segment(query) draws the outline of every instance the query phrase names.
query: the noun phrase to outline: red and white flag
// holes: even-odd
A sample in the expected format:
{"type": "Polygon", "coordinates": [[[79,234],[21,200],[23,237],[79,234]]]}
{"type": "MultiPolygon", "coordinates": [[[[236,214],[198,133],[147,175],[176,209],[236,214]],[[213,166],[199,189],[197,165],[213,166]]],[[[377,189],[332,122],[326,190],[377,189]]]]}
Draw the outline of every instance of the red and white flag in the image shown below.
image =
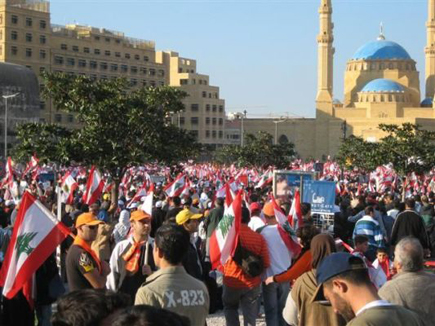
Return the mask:
{"type": "Polygon", "coordinates": [[[6,171],[5,176],[2,182],[1,187],[7,186],[11,189],[13,186],[14,178],[14,174],[12,166],[12,162],[10,157],[8,157],[6,165],[6,171]]]}
{"type": "Polygon", "coordinates": [[[131,206],[133,203],[141,201],[141,198],[147,195],[146,184],[146,182],[145,181],[141,188],[137,191],[133,198],[131,199],[127,205],[127,208],[131,208],[131,206]]]}
{"type": "Polygon", "coordinates": [[[95,166],[92,166],[91,170],[88,177],[86,188],[85,192],[84,192],[82,200],[84,204],[91,205],[97,201],[101,195],[104,187],[104,181],[95,166]]]}
{"type": "Polygon", "coordinates": [[[255,188],[262,188],[273,181],[273,173],[269,168],[260,178],[259,182],[255,185],[255,188]]]}
{"type": "Polygon", "coordinates": [[[296,230],[300,227],[303,226],[303,222],[302,215],[300,199],[300,192],[298,188],[295,192],[295,193],[289,213],[288,219],[290,224],[294,230],[296,230]]]}
{"type": "Polygon", "coordinates": [[[35,153],[31,158],[26,167],[25,171],[23,172],[23,176],[26,176],[27,174],[36,170],[38,166],[39,160],[36,156],[35,153]]]}
{"type": "Polygon", "coordinates": [[[5,259],[0,274],[0,286],[3,286],[3,295],[9,299],[13,298],[23,287],[26,283],[31,282],[32,276],[48,257],[55,251],[57,246],[70,234],[70,230],[59,221],[56,218],[53,214],[30,193],[26,191],[23,196],[14,227],[10,243],[6,252],[5,259]]]}
{"type": "Polygon", "coordinates": [[[180,174],[173,182],[169,184],[164,188],[164,192],[170,197],[174,197],[179,196],[182,192],[184,188],[186,183],[185,180],[186,179],[184,174],[180,174]]]}
{"type": "Polygon", "coordinates": [[[67,204],[70,205],[73,203],[74,197],[74,191],[78,188],[78,184],[74,178],[72,176],[70,172],[67,172],[62,180],[61,186],[62,194],[62,202],[67,204]]]}
{"type": "Polygon", "coordinates": [[[152,216],[153,201],[154,193],[154,183],[151,183],[150,189],[149,189],[144,201],[141,207],[142,210],[151,216],[152,216]]]}
{"type": "Polygon", "coordinates": [[[212,268],[215,269],[225,264],[229,258],[233,255],[237,245],[239,232],[241,221],[242,193],[240,190],[235,199],[230,206],[225,209],[224,214],[222,218],[210,239],[210,259],[212,264],[212,268]]]}

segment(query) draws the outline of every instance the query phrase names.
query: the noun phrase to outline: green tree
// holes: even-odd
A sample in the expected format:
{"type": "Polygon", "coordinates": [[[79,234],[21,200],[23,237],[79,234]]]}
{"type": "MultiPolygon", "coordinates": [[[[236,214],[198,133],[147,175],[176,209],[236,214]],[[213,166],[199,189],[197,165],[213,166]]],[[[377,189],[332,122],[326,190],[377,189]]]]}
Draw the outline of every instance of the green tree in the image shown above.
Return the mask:
{"type": "Polygon", "coordinates": [[[197,153],[199,147],[193,135],[174,126],[168,121],[171,115],[184,110],[182,100],[187,94],[172,87],[144,88],[131,90],[127,81],[123,79],[93,81],[85,76],[74,77],[62,74],[45,73],[44,78],[44,96],[51,99],[58,110],[74,113],[81,125],[77,130],[67,130],[51,125],[24,125],[19,128],[18,135],[21,143],[15,150],[16,155],[21,158],[34,152],[44,153],[44,159],[66,163],[74,161],[88,165],[95,165],[100,169],[109,172],[115,183],[112,199],[116,199],[119,182],[129,166],[139,165],[151,161],[170,163],[191,158],[197,153]],[[43,141],[38,142],[37,148],[29,145],[41,134],[41,130],[47,134],[46,138],[51,140],[44,145],[43,141]]]}
{"type": "Polygon", "coordinates": [[[264,167],[272,165],[278,168],[286,168],[296,155],[294,148],[294,144],[290,143],[284,144],[273,144],[273,136],[267,132],[259,131],[256,135],[252,134],[245,135],[245,144],[243,147],[234,145],[228,145],[216,151],[214,158],[217,162],[221,163],[230,164],[234,163],[240,166],[251,166],[264,167]]]}
{"type": "Polygon", "coordinates": [[[374,170],[378,166],[384,163],[384,159],[381,153],[379,143],[367,142],[363,138],[352,135],[344,140],[343,141],[339,149],[337,156],[338,163],[346,169],[353,170],[355,167],[364,172],[369,172],[374,170]]]}

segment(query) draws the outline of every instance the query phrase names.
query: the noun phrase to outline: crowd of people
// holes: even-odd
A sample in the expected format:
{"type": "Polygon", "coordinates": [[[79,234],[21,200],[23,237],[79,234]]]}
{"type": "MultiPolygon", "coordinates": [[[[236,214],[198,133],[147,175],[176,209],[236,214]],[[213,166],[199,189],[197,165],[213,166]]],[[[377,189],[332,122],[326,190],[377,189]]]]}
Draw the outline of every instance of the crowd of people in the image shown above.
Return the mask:
{"type": "MultiPolygon", "coordinates": [[[[370,182],[362,182],[359,177],[339,182],[332,225],[326,229],[320,225],[321,218],[311,212],[311,203],[300,203],[301,222],[296,229],[281,226],[270,194],[272,190],[268,182],[258,174],[256,183],[250,181],[249,172],[231,171],[231,167],[219,176],[198,172],[198,167],[182,166],[182,171],[172,171],[173,175],[184,171],[187,175],[182,193],[172,196],[164,181],[154,182],[144,174],[132,175],[128,186],[123,183],[119,198],[113,203],[110,188],[105,188],[95,203],[88,205],[83,202],[86,181],[85,176],[72,195],[73,201],[61,206],[61,220],[74,234],[62,242],[58,253],[54,252],[36,271],[32,300],[22,290],[12,299],[2,298],[0,324],[5,325],[34,325],[36,316],[38,325],[182,325],[203,326],[208,315],[223,310],[227,326],[254,325],[263,313],[267,325],[435,325],[435,275],[431,269],[431,258],[435,257],[435,191],[426,184],[424,193],[416,192],[405,183],[383,187],[381,192],[371,191],[370,182]],[[210,256],[210,239],[226,213],[227,204],[221,186],[238,180],[224,173],[240,176],[236,187],[245,189],[237,244],[232,255],[221,267],[212,268],[210,256]],[[146,191],[140,196],[143,183],[153,190],[152,211],[145,208],[146,191]],[[289,240],[296,237],[298,241],[296,245],[289,240]]],[[[11,195],[4,192],[0,199],[0,263],[2,263],[13,231],[15,219],[20,208],[19,201],[7,198],[11,195]]],[[[52,213],[58,212],[56,186],[54,182],[28,180],[27,190],[35,194],[52,213]]],[[[285,215],[289,214],[292,198],[276,198],[276,203],[285,215]]]]}

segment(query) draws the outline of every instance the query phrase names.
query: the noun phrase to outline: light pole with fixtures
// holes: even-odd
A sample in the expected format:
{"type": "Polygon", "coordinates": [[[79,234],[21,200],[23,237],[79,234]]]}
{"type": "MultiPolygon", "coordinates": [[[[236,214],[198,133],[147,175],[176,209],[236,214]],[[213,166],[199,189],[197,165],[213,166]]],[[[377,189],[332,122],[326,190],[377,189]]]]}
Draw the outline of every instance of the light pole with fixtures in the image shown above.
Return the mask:
{"type": "Polygon", "coordinates": [[[5,101],[5,116],[4,129],[5,127],[4,134],[4,157],[6,161],[7,159],[7,133],[8,115],[8,99],[13,98],[20,94],[21,93],[14,93],[16,94],[8,95],[4,95],[2,96],[5,101]]]}
{"type": "Polygon", "coordinates": [[[277,145],[278,143],[278,124],[286,121],[288,119],[283,119],[281,116],[281,120],[274,120],[273,122],[275,125],[275,135],[274,144],[277,145]]]}

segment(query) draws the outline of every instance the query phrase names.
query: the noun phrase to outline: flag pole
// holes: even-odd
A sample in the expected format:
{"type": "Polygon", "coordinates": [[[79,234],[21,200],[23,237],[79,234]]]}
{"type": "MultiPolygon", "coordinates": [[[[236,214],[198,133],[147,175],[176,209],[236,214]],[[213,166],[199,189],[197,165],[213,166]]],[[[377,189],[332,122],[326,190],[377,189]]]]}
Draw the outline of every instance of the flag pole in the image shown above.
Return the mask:
{"type": "MultiPolygon", "coordinates": [[[[62,210],[61,203],[62,205],[61,194],[61,188],[58,182],[57,177],[56,169],[54,169],[54,182],[56,186],[57,200],[57,218],[60,223],[61,221],[62,210]]],[[[62,265],[61,260],[62,262],[61,251],[61,244],[59,244],[56,249],[56,261],[59,271],[59,275],[62,275],[62,265]]]]}

